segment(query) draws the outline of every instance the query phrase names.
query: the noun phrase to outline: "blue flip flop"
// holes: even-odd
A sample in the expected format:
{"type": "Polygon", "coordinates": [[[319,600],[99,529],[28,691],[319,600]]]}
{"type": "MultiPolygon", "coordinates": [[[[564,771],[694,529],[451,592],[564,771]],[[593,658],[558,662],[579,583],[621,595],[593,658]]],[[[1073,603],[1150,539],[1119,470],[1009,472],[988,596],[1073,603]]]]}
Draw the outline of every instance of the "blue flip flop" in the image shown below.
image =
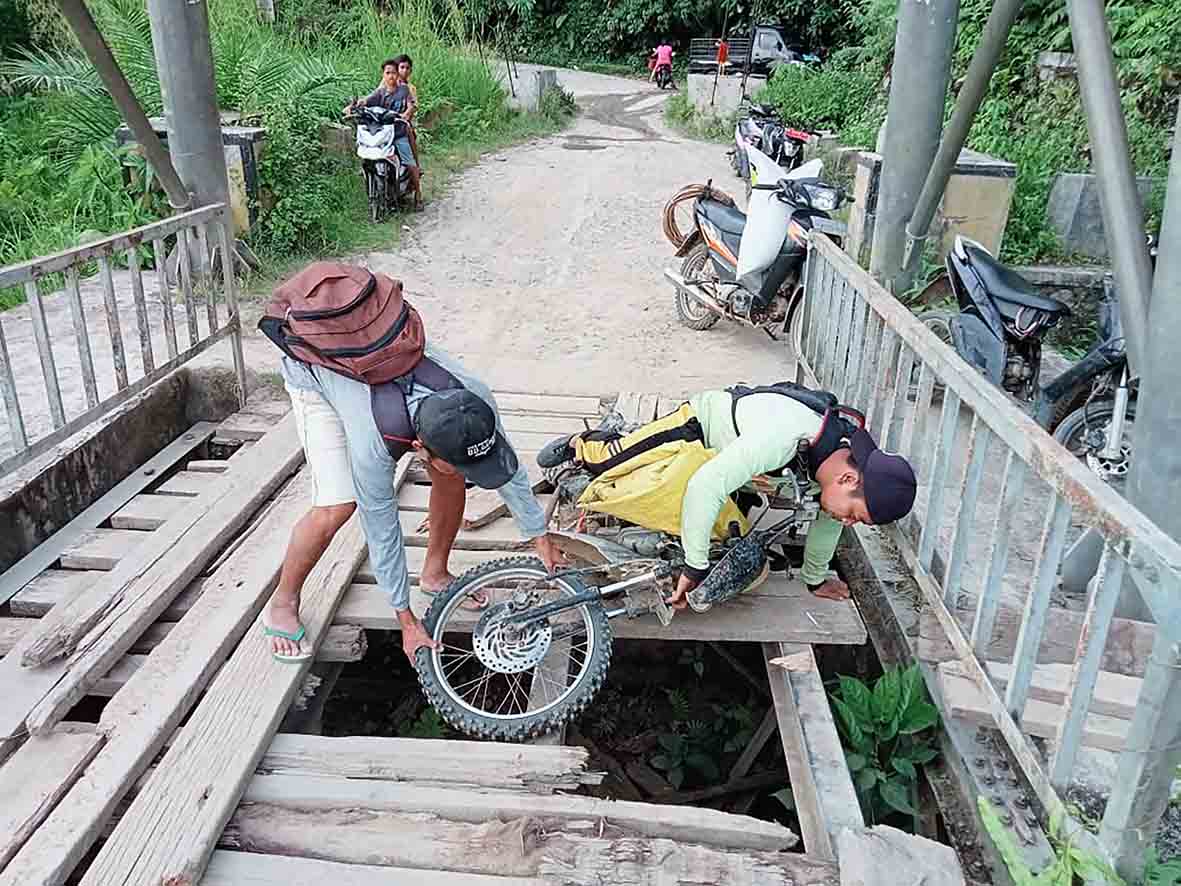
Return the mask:
{"type": "Polygon", "coordinates": [[[272,651],[272,655],[275,660],[286,663],[300,663],[310,660],[314,654],[309,644],[305,643],[307,634],[305,627],[301,624],[297,630],[293,632],[284,631],[264,624],[264,637],[277,637],[299,644],[300,652],[296,655],[289,655],[272,651]]]}

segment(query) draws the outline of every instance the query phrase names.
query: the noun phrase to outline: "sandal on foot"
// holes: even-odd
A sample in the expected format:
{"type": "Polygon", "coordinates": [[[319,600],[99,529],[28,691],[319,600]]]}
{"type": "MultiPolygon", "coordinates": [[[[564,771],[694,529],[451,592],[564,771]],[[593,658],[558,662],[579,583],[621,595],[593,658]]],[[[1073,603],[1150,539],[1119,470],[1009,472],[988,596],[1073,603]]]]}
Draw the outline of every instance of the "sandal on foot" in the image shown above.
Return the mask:
{"type": "Polygon", "coordinates": [[[272,649],[272,655],[275,660],[286,663],[300,663],[310,660],[313,656],[313,651],[308,641],[305,627],[301,624],[295,632],[284,631],[264,624],[263,635],[268,638],[275,637],[287,640],[299,644],[300,651],[295,656],[277,652],[272,649]]]}

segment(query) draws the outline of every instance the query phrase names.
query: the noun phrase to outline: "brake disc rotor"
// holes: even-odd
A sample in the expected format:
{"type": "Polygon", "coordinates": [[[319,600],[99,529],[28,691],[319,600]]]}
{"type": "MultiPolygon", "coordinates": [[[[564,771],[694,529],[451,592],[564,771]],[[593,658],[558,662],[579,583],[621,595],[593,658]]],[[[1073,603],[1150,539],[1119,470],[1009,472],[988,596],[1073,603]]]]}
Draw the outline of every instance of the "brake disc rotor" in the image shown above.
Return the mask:
{"type": "Polygon", "coordinates": [[[525,625],[510,625],[505,623],[505,618],[515,612],[511,603],[503,602],[489,607],[479,620],[473,633],[473,649],[480,662],[489,669],[501,673],[520,673],[531,669],[538,665],[549,650],[552,640],[552,629],[548,621],[541,620],[525,625]]]}

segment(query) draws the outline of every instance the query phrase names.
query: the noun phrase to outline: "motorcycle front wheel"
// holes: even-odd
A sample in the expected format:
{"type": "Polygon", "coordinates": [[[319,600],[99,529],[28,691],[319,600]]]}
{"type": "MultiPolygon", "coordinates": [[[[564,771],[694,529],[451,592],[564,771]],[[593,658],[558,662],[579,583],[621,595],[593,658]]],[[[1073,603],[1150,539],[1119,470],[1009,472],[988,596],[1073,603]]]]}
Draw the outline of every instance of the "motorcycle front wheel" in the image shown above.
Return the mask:
{"type": "Polygon", "coordinates": [[[1134,423],[1136,407],[1135,401],[1129,401],[1127,408],[1120,454],[1113,460],[1100,455],[1106,446],[1115,404],[1111,398],[1089,402],[1065,417],[1053,432],[1053,437],[1119,493],[1124,494],[1132,457],[1132,430],[1134,423]]]}
{"type": "Polygon", "coordinates": [[[514,557],[487,562],[463,574],[434,599],[424,619],[426,630],[441,648],[418,650],[415,669],[428,700],[451,726],[471,736],[518,742],[549,733],[581,714],[604,684],[612,652],[612,636],[606,612],[600,601],[585,603],[523,625],[506,624],[507,617],[590,590],[578,575],[551,579],[542,561],[528,557],[514,557]],[[471,606],[482,598],[484,606],[473,610],[471,606]]]}
{"type": "Polygon", "coordinates": [[[367,169],[364,173],[366,184],[369,215],[370,221],[375,224],[381,221],[383,216],[383,202],[379,180],[375,173],[367,169]]]}

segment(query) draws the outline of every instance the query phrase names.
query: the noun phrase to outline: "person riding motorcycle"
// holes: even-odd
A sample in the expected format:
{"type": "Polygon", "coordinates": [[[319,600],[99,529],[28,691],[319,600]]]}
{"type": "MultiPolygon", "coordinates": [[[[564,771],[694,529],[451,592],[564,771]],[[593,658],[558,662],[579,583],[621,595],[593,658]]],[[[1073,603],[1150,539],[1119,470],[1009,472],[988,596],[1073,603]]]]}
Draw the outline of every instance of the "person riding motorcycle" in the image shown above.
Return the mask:
{"type": "Polygon", "coordinates": [[[878,525],[893,522],[909,513],[916,497],[915,471],[903,456],[882,452],[866,429],[846,416],[853,411],[835,406],[835,397],[785,382],[763,387],[738,386],[699,393],[673,413],[624,436],[616,432],[589,431],[553,440],[536,457],[542,468],[555,468],[572,461],[596,476],[671,440],[699,441],[716,454],[693,472],[681,502],[681,542],[686,563],[670,603],[680,609],[686,605],[686,595],[708,575],[711,534],[721,511],[739,490],[770,491],[794,482],[791,476],[802,468],[809,481],[808,495],[818,495],[821,512],[807,533],[801,578],[814,595],[829,599],[848,599],[849,589],[841,579],[825,577],[843,527],[860,523],[878,525]]]}
{"type": "Polygon", "coordinates": [[[416,105],[414,94],[407,82],[403,81],[399,74],[399,65],[409,57],[402,56],[387,60],[382,64],[382,83],[364,100],[346,106],[344,113],[348,116],[357,105],[372,107],[381,107],[395,112],[406,122],[407,134],[398,136],[395,142],[395,149],[398,157],[410,176],[410,181],[415,193],[415,210],[421,209],[422,205],[419,170],[409,136],[410,124],[416,105]]]}
{"type": "Polygon", "coordinates": [[[663,67],[671,70],[672,59],[674,52],[671,46],[666,43],[662,43],[652,50],[655,59],[650,72],[650,82],[655,82],[658,71],[663,67]]]}

